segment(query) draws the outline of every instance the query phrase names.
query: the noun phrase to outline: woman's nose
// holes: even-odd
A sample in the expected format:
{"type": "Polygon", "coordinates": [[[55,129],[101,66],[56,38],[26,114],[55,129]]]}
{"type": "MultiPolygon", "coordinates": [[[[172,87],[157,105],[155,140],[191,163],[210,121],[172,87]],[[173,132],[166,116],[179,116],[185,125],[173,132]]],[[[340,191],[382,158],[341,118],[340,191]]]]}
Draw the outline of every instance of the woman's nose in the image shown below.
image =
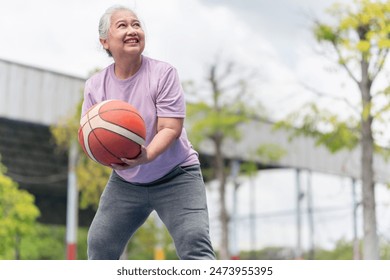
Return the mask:
{"type": "Polygon", "coordinates": [[[131,26],[130,25],[127,29],[127,34],[132,35],[137,35],[137,32],[135,28],[131,26]]]}

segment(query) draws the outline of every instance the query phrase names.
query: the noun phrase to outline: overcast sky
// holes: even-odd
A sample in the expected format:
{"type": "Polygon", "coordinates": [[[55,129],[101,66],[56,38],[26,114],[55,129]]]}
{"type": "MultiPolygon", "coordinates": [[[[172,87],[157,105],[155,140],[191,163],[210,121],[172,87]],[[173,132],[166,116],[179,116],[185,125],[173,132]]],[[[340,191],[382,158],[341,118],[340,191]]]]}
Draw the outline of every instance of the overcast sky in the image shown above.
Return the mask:
{"type": "Polygon", "coordinates": [[[183,69],[184,75],[192,76],[190,68],[206,62],[222,50],[227,55],[232,55],[240,61],[245,55],[254,58],[272,55],[277,62],[294,68],[301,55],[299,50],[307,44],[309,27],[308,13],[320,15],[325,7],[334,1],[288,0],[259,1],[247,0],[226,1],[212,0],[164,0],[97,1],[59,0],[54,1],[42,0],[19,0],[7,1],[1,0],[0,5],[0,28],[3,43],[0,49],[0,56],[77,75],[85,76],[92,67],[106,65],[105,52],[99,52],[100,48],[98,41],[97,24],[101,15],[107,7],[117,3],[126,5],[135,10],[146,26],[148,41],[146,53],[157,58],[165,59],[183,69]],[[191,63],[185,68],[182,61],[191,63]]]}
{"type": "MultiPolygon", "coordinates": [[[[338,82],[330,82],[325,67],[329,67],[315,51],[315,42],[311,33],[311,18],[324,18],[324,10],[332,4],[334,0],[313,1],[309,0],[225,0],[131,0],[127,1],[65,0],[11,0],[0,0],[0,33],[2,37],[0,48],[0,58],[49,69],[86,78],[89,72],[98,67],[103,68],[111,62],[99,45],[97,29],[99,18],[106,8],[114,4],[123,4],[135,10],[143,22],[147,37],[147,46],[144,54],[170,63],[177,68],[182,80],[200,81],[204,76],[207,65],[214,61],[217,53],[226,59],[230,59],[246,67],[258,70],[261,77],[256,85],[258,98],[268,107],[271,114],[278,115],[311,96],[296,84],[305,81],[315,87],[323,88],[326,84],[331,93],[339,86],[338,82]]],[[[341,0],[341,2],[349,2],[352,0],[341,0]]]]}

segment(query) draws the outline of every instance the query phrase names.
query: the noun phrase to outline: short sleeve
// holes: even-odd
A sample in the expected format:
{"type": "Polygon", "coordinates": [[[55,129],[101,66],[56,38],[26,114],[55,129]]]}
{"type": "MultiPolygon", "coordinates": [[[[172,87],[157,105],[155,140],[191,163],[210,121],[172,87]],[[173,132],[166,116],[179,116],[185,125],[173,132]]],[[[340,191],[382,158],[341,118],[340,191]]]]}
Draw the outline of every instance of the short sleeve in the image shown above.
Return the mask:
{"type": "Polygon", "coordinates": [[[158,87],[157,97],[156,101],[157,117],[168,117],[185,118],[185,102],[183,90],[176,69],[170,66],[163,74],[159,80],[158,87]]]}

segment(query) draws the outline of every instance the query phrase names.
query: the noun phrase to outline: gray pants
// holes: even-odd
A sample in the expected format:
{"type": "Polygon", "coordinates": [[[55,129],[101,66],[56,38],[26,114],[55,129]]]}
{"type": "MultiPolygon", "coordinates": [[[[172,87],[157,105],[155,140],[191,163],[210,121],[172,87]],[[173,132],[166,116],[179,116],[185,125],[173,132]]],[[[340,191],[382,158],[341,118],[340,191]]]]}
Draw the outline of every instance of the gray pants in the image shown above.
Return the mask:
{"type": "Polygon", "coordinates": [[[119,259],[128,241],[138,228],[142,225],[153,210],[155,210],[167,228],[174,241],[177,253],[180,259],[215,259],[209,235],[209,222],[204,182],[199,165],[184,167],[177,167],[162,178],[149,184],[133,184],[126,181],[113,172],[101,197],[98,209],[88,233],[88,259],[119,259]]]}

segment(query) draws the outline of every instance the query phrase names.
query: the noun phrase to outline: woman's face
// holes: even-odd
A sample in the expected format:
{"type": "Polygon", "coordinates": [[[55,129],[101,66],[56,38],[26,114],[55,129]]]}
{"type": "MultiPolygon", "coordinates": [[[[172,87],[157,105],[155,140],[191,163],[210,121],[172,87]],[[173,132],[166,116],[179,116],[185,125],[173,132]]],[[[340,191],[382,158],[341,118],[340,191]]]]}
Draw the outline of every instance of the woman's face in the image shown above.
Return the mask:
{"type": "Polygon", "coordinates": [[[135,15],[129,11],[124,10],[120,10],[113,13],[111,17],[111,23],[107,39],[100,39],[101,43],[105,49],[108,49],[111,53],[114,59],[115,60],[124,56],[140,56],[145,48],[145,33],[141,27],[141,23],[135,15]]]}

